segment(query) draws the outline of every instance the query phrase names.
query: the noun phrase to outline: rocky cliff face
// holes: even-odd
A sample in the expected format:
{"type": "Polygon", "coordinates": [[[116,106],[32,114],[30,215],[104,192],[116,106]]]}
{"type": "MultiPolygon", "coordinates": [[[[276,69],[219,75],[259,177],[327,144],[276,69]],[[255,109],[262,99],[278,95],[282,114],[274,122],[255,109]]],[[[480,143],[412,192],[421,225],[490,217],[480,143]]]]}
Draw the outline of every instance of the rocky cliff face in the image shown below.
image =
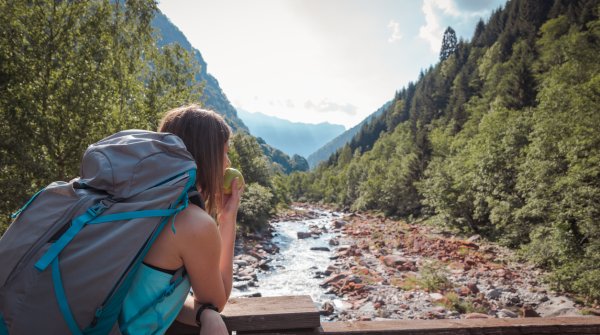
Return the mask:
{"type": "Polygon", "coordinates": [[[203,58],[199,50],[195,49],[189,42],[183,33],[161,12],[157,11],[152,24],[161,37],[159,43],[161,45],[167,45],[173,43],[178,43],[184,48],[192,53],[195,59],[201,65],[201,70],[196,79],[205,82],[203,101],[205,107],[213,110],[226,117],[229,124],[234,130],[243,130],[248,131],[248,129],[241,119],[238,117],[237,112],[231,104],[220,87],[217,79],[207,72],[207,64],[203,58]]]}

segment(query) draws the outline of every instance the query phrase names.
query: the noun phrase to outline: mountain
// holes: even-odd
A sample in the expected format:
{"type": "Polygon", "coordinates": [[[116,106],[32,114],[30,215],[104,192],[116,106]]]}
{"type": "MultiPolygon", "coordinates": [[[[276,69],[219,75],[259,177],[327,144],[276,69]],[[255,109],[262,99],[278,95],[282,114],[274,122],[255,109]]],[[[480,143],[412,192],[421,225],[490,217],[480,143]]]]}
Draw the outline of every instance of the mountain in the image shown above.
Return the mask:
{"type": "Polygon", "coordinates": [[[308,171],[309,167],[308,163],[305,158],[299,155],[295,154],[291,157],[280,150],[273,147],[265,142],[262,138],[258,137],[257,141],[261,148],[264,154],[270,159],[273,170],[280,173],[289,174],[296,171],[308,171]]]}
{"type": "MultiPolygon", "coordinates": [[[[203,93],[203,102],[204,106],[217,112],[225,117],[229,125],[236,131],[249,132],[248,128],[238,116],[238,112],[231,104],[220,87],[217,79],[207,72],[207,64],[203,58],[199,50],[193,48],[183,33],[161,12],[157,11],[152,23],[156,31],[160,35],[159,44],[161,46],[177,43],[185,49],[192,53],[195,60],[200,64],[201,70],[196,79],[205,82],[203,93]]],[[[284,173],[289,173],[295,171],[304,171],[308,170],[308,164],[304,158],[296,155],[290,157],[279,150],[268,144],[263,139],[259,138],[257,140],[263,152],[268,159],[275,170],[284,173]]]]}
{"type": "Polygon", "coordinates": [[[361,129],[372,120],[383,113],[391,105],[391,101],[386,103],[376,111],[370,115],[357,125],[347,130],[330,141],[308,156],[307,160],[310,168],[314,168],[321,162],[327,159],[339,149],[352,140],[361,129]]]}
{"type": "Polygon", "coordinates": [[[345,130],[344,126],[327,123],[314,124],[298,123],[267,115],[260,113],[253,113],[238,109],[239,116],[248,127],[251,133],[255,136],[260,137],[273,146],[281,150],[291,156],[295,154],[305,157],[333,138],[345,130]]]}
{"type": "Polygon", "coordinates": [[[229,125],[235,130],[249,130],[238,116],[236,110],[231,104],[220,87],[217,79],[207,72],[207,64],[203,58],[199,50],[193,48],[183,33],[161,12],[158,9],[154,18],[152,24],[160,36],[159,42],[159,46],[177,43],[190,52],[191,52],[194,58],[201,65],[201,70],[196,79],[205,82],[203,94],[203,103],[206,108],[211,109],[226,117],[229,125]]]}

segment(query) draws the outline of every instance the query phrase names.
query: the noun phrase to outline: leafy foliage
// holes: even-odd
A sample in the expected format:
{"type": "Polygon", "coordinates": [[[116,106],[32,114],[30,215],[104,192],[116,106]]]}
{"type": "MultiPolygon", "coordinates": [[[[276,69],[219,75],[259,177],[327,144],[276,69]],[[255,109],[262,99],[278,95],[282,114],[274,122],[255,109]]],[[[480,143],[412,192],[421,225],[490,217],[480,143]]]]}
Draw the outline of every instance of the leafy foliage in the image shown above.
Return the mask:
{"type": "Polygon", "coordinates": [[[6,214],[16,209],[30,195],[53,180],[67,180],[76,176],[81,154],[89,144],[117,130],[128,128],[154,128],[159,117],[157,108],[171,107],[200,99],[201,89],[192,76],[198,69],[187,53],[176,47],[158,48],[155,43],[151,22],[156,6],[153,1],[141,1],[120,2],[65,2],[39,1],[35,3],[8,1],[0,2],[0,133],[1,170],[0,185],[3,190],[0,203],[3,224],[7,223],[6,214]]]}
{"type": "Polygon", "coordinates": [[[269,188],[263,186],[257,183],[251,183],[246,186],[240,205],[238,217],[238,223],[245,231],[259,230],[265,226],[265,224],[272,215],[272,202],[273,195],[269,188]]]}
{"type": "Polygon", "coordinates": [[[247,184],[240,206],[238,217],[238,222],[242,228],[246,231],[263,229],[276,210],[277,206],[286,206],[290,203],[289,190],[283,179],[282,173],[278,167],[272,167],[261,149],[260,140],[244,132],[239,132],[234,135],[231,141],[232,143],[229,156],[233,165],[241,171],[247,184]]]}
{"type": "MultiPolygon", "coordinates": [[[[0,189],[0,235],[9,223],[9,214],[17,209],[35,192],[55,180],[69,180],[77,176],[81,155],[89,144],[119,130],[130,128],[155,129],[162,113],[174,107],[193,102],[199,103],[206,98],[205,85],[197,79],[210,78],[200,66],[201,56],[185,49],[192,46],[166,42],[153,30],[152,23],[157,12],[156,3],[150,0],[62,2],[41,0],[36,2],[0,1],[0,189]]],[[[269,166],[259,146],[253,138],[239,138],[233,166],[240,166],[249,183],[250,191],[244,201],[244,208],[249,212],[241,212],[244,222],[265,222],[265,213],[271,214],[278,202],[289,202],[281,182],[271,184],[269,166]],[[256,213],[258,217],[250,219],[256,213]]],[[[222,98],[209,97],[208,101],[225,103],[222,98]]],[[[235,109],[224,107],[235,118],[235,109]]],[[[243,129],[243,124],[236,124],[237,116],[232,123],[243,129]]]]}

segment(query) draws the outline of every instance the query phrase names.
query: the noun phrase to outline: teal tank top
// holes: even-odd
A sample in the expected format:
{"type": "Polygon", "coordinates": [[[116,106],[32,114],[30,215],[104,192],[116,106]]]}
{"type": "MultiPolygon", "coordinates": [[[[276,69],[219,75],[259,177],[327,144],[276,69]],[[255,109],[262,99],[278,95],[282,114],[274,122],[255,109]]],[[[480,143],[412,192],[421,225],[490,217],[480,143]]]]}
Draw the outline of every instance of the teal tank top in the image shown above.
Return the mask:
{"type": "Polygon", "coordinates": [[[125,298],[119,320],[121,331],[124,335],[151,334],[164,334],[176,318],[181,309],[190,290],[190,283],[187,277],[175,288],[171,294],[165,297],[153,306],[149,308],[146,307],[152,305],[162,295],[169,286],[173,275],[152,268],[142,263],[133,280],[132,285],[125,298]],[[140,315],[137,314],[145,309],[140,315]]]}

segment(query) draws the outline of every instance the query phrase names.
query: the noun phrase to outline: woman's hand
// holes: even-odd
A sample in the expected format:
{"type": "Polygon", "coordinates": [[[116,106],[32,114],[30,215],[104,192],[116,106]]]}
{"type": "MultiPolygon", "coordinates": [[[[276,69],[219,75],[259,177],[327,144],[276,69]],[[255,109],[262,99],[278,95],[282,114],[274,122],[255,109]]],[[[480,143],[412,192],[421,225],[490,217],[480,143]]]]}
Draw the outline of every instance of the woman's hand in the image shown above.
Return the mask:
{"type": "Polygon", "coordinates": [[[202,313],[200,317],[201,327],[199,335],[228,335],[229,333],[221,316],[218,312],[210,309],[205,309],[202,313]]]}
{"type": "Polygon", "coordinates": [[[221,225],[222,223],[229,224],[234,224],[236,220],[238,210],[240,204],[240,200],[244,190],[244,185],[239,189],[239,178],[233,178],[231,189],[232,187],[232,195],[223,195],[223,199],[217,220],[221,225]]]}

